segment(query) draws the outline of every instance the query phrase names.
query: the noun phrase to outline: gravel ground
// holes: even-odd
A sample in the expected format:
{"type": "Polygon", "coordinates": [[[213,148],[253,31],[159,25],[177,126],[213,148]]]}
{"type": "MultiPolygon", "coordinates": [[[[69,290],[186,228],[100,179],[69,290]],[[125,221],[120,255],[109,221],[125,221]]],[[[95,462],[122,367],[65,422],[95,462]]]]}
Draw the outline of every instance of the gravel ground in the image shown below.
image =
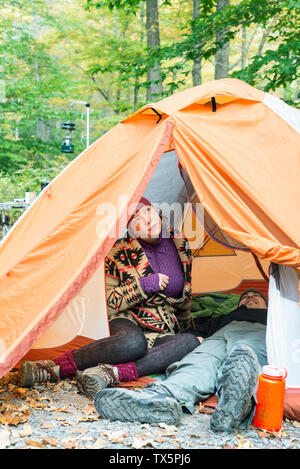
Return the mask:
{"type": "MultiPolygon", "coordinates": [[[[236,432],[232,434],[211,432],[209,425],[211,409],[201,407],[194,415],[185,415],[178,427],[163,424],[153,425],[134,423],[111,422],[103,419],[97,414],[91,401],[77,390],[75,380],[67,379],[57,384],[49,384],[37,385],[30,389],[19,388],[15,378],[17,373],[10,373],[0,381],[0,449],[103,449],[106,457],[122,457],[121,454],[140,455],[145,454],[144,450],[150,450],[146,454],[157,454],[168,450],[177,451],[184,450],[180,456],[188,458],[189,451],[209,449],[300,449],[300,422],[284,421],[281,431],[277,433],[262,431],[253,426],[246,431],[236,432]],[[131,450],[124,453],[116,450],[131,450]]],[[[177,460],[178,466],[190,462],[187,460],[177,460]]],[[[171,459],[154,462],[175,462],[171,459]]],[[[135,459],[135,465],[141,465],[135,459]]]]}

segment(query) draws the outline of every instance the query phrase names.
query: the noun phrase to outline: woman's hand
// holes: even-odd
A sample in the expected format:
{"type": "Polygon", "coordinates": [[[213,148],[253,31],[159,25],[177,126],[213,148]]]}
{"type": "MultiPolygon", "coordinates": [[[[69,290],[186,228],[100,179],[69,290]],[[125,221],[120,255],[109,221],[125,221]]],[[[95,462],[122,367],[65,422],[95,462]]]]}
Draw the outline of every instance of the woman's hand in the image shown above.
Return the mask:
{"type": "Polygon", "coordinates": [[[159,285],[160,291],[164,290],[167,286],[169,282],[169,277],[167,275],[160,273],[158,274],[159,278],[159,285]]]}

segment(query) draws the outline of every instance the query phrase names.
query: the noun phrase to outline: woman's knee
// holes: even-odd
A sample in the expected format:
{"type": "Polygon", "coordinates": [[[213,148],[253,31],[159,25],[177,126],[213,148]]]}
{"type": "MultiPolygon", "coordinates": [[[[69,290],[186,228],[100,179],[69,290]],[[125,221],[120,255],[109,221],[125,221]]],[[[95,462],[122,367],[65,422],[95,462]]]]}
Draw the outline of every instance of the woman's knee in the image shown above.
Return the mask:
{"type": "Polygon", "coordinates": [[[111,336],[118,338],[119,349],[122,349],[124,352],[124,356],[126,356],[128,361],[133,361],[143,356],[147,351],[147,341],[143,331],[140,327],[131,321],[127,319],[119,318],[121,319],[116,319],[110,322],[110,330],[111,336]]]}
{"type": "Polygon", "coordinates": [[[171,335],[161,336],[163,337],[158,337],[155,343],[155,345],[160,345],[164,343],[169,343],[175,346],[185,347],[188,351],[190,351],[197,347],[200,343],[197,337],[194,335],[190,333],[183,333],[181,334],[171,335]]]}
{"type": "Polygon", "coordinates": [[[199,341],[198,337],[193,334],[189,333],[182,333],[180,335],[183,341],[186,345],[189,348],[195,349],[198,345],[199,347],[199,341]]]}

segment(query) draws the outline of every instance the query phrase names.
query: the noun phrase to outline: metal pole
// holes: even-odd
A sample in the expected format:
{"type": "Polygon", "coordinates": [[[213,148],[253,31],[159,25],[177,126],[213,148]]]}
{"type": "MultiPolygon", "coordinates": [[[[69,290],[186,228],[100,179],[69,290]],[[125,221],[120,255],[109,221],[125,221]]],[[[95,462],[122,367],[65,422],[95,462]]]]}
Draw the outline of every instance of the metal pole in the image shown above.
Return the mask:
{"type": "Polygon", "coordinates": [[[89,145],[89,127],[90,123],[89,125],[90,117],[90,107],[89,103],[86,103],[87,120],[87,124],[85,125],[87,125],[86,134],[86,146],[88,149],[89,145]]]}
{"type": "Polygon", "coordinates": [[[90,147],[89,146],[90,136],[90,104],[87,102],[76,100],[71,99],[71,107],[73,103],[82,104],[84,104],[86,107],[87,120],[86,125],[86,148],[90,147]]]}
{"type": "Polygon", "coordinates": [[[2,238],[4,238],[5,234],[5,209],[6,208],[2,207],[2,238]]]}

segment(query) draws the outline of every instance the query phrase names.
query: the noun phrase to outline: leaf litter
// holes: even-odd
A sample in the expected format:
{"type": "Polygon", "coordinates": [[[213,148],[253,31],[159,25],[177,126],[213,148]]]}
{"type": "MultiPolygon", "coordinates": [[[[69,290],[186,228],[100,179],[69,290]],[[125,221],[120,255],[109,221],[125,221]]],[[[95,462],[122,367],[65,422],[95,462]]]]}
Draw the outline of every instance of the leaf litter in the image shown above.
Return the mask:
{"type": "Polygon", "coordinates": [[[156,425],[134,423],[130,424],[103,420],[96,411],[92,402],[83,395],[78,393],[75,380],[71,379],[62,380],[58,383],[48,383],[30,388],[21,388],[19,380],[19,371],[12,371],[0,379],[0,449],[13,448],[37,448],[41,449],[58,448],[68,449],[83,448],[103,449],[108,448],[154,449],[159,448],[202,448],[247,449],[275,447],[280,448],[300,448],[300,422],[294,421],[285,421],[282,429],[278,432],[268,432],[251,426],[247,432],[231,434],[214,433],[209,430],[209,419],[214,409],[206,407],[201,403],[197,406],[194,416],[184,416],[185,421],[180,426],[168,425],[162,422],[156,425]]]}

